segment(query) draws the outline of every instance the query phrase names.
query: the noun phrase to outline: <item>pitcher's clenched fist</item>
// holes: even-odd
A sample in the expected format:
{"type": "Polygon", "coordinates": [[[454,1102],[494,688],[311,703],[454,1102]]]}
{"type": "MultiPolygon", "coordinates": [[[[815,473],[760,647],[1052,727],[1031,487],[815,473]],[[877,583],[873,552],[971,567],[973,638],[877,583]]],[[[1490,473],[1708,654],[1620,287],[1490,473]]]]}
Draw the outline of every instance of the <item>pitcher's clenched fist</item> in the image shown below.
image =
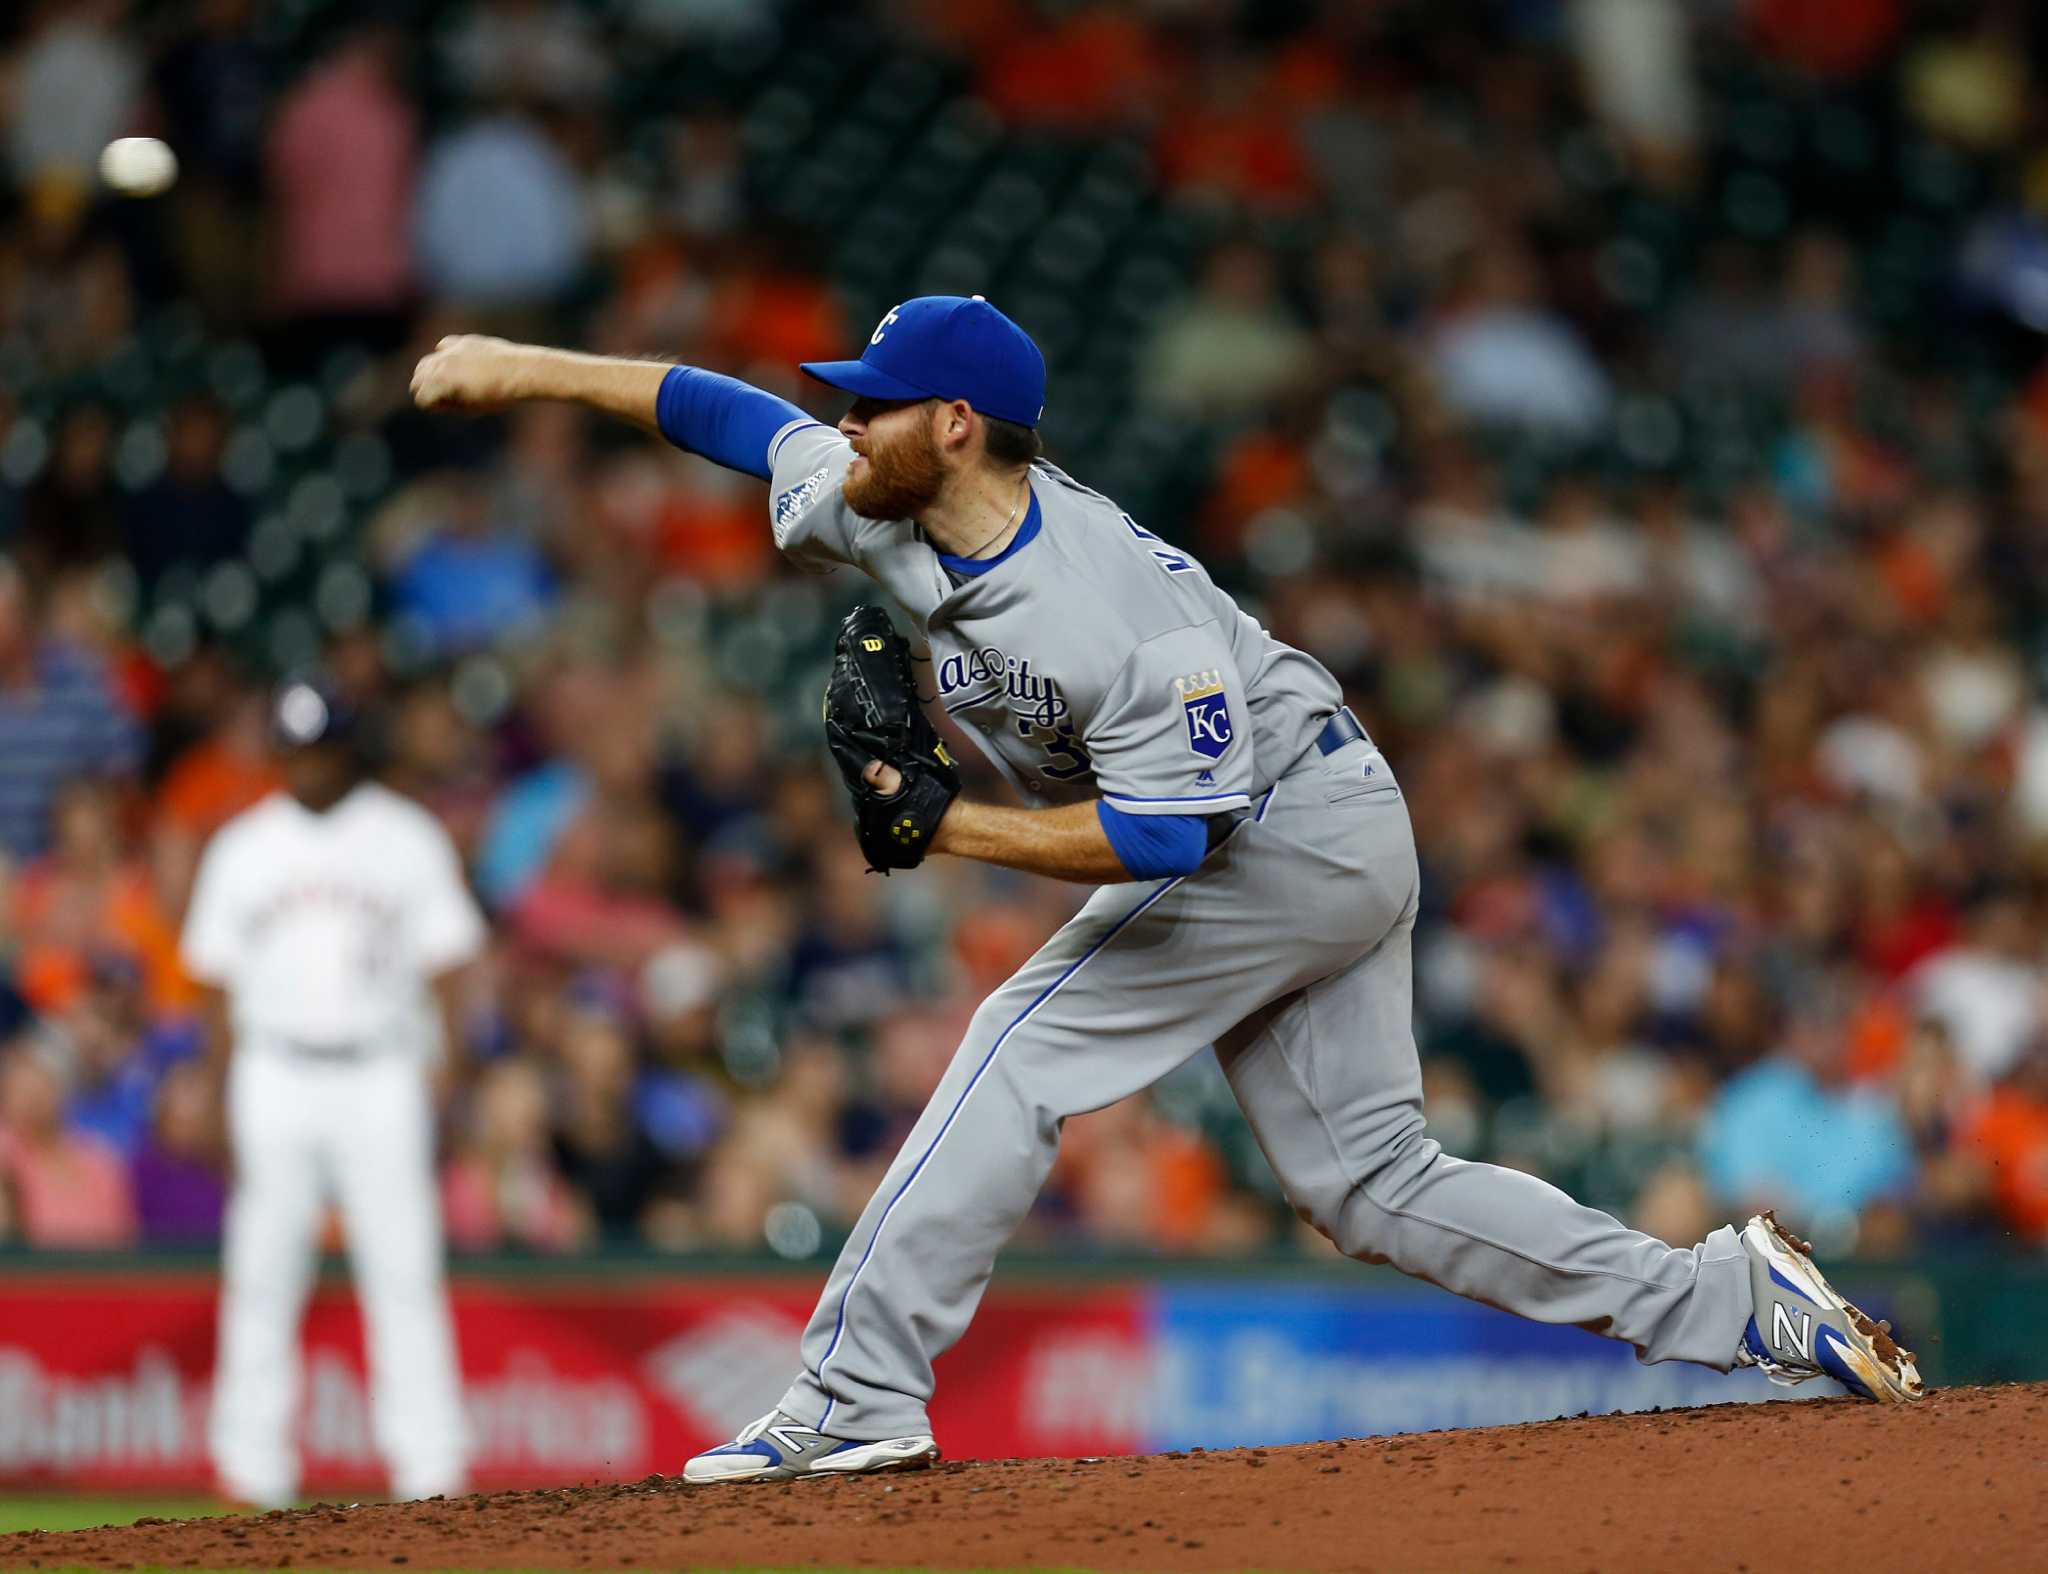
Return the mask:
{"type": "Polygon", "coordinates": [[[417,364],[410,385],[415,404],[423,409],[482,413],[523,401],[564,399],[626,419],[651,432],[659,431],[657,400],[670,363],[621,360],[508,341],[491,336],[464,334],[445,337],[417,364]]]}
{"type": "Polygon", "coordinates": [[[464,334],[443,337],[432,351],[420,360],[411,379],[411,394],[419,408],[486,411],[529,397],[530,390],[523,385],[523,374],[530,356],[529,348],[492,336],[464,334]]]}

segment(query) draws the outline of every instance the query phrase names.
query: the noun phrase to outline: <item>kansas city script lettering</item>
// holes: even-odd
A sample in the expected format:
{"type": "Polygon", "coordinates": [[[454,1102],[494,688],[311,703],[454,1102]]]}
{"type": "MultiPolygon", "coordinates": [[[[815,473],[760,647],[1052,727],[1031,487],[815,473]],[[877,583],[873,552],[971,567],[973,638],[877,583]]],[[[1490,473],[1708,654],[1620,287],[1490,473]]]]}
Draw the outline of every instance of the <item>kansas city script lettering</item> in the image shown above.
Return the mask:
{"type": "Polygon", "coordinates": [[[1068,716],[1069,707],[1054,681],[1033,672],[1030,658],[1007,656],[997,648],[989,647],[947,657],[940,667],[939,682],[942,699],[960,691],[993,685],[1001,689],[1017,716],[1049,727],[1068,716]]]}

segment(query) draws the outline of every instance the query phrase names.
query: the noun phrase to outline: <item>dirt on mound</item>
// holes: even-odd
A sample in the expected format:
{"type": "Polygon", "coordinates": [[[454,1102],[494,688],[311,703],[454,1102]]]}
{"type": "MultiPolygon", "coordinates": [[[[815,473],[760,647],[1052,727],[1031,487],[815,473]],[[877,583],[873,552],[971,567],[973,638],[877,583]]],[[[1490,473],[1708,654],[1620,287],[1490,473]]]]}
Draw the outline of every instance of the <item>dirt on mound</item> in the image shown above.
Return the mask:
{"type": "Polygon", "coordinates": [[[1840,1400],[1729,1406],[1291,1447],[1096,1459],[950,1463],[924,1473],[688,1489],[671,1480],[187,1522],[0,1537],[0,1568],[44,1567],[649,1568],[871,1565],[1122,1570],[1728,1570],[1877,1571],[2048,1568],[2048,1384],[1942,1390],[1912,1409],[1840,1400]]]}

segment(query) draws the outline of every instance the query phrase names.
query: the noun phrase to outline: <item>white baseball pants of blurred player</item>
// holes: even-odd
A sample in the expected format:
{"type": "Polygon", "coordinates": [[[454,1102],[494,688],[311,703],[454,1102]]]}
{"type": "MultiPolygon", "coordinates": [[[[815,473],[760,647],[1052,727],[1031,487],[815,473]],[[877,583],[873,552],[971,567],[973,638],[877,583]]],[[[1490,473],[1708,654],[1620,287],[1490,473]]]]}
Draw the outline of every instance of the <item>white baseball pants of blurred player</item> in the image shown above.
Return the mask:
{"type": "Polygon", "coordinates": [[[412,1055],[397,1053],[351,1057],[298,1054],[279,1046],[238,1045],[229,1072],[228,1113],[236,1176],[226,1224],[218,1361],[209,1441],[222,1489],[241,1501],[286,1505],[298,1495],[299,1459],[294,1433],[301,1383],[299,1328],[318,1263],[319,1235],[329,1201],[338,1204],[365,1324],[375,1440],[397,1498],[419,1498],[464,1489],[466,1444],[455,1347],[444,1281],[440,1210],[433,1165],[434,1122],[426,1075],[412,1055]]]}

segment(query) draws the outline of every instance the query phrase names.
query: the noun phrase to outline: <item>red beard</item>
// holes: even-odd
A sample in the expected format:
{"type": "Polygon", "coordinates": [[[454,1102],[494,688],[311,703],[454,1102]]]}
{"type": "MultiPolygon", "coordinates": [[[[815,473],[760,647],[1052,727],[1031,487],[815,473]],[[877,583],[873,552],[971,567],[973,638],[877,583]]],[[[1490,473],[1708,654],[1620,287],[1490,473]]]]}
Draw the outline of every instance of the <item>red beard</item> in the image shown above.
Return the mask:
{"type": "Polygon", "coordinates": [[[920,426],[886,442],[879,442],[870,434],[854,446],[868,461],[860,475],[849,473],[842,487],[847,505],[860,516],[877,520],[914,520],[937,501],[946,475],[942,459],[928,426],[920,426]]]}

